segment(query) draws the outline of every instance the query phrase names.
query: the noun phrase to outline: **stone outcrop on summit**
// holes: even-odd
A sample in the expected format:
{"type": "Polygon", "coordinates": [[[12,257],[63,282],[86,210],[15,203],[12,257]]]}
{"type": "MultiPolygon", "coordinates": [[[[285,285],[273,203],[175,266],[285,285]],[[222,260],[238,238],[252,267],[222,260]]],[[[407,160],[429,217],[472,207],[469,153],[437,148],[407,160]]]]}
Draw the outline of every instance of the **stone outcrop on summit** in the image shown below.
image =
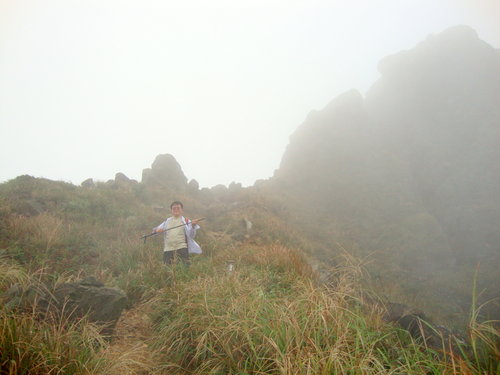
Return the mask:
{"type": "Polygon", "coordinates": [[[425,208],[439,223],[445,233],[457,262],[471,257],[479,262],[499,251],[500,235],[498,228],[500,215],[500,52],[479,39],[474,30],[465,26],[457,26],[430,37],[415,48],[386,58],[380,64],[381,77],[366,95],[366,107],[373,129],[372,134],[379,138],[386,150],[396,155],[406,163],[411,173],[413,192],[425,208]]]}
{"type": "MultiPolygon", "coordinates": [[[[289,197],[302,210],[313,211],[317,219],[326,221],[319,228],[312,224],[310,230],[316,231],[321,238],[332,239],[361,255],[376,254],[378,267],[370,266],[377,276],[405,274],[405,282],[413,286],[433,280],[459,274],[472,280],[473,265],[481,261],[483,287],[500,283],[498,271],[500,248],[500,122],[500,52],[479,39],[475,31],[465,26],[456,26],[428,38],[410,50],[401,52],[383,59],[379,66],[381,76],[364,98],[355,89],[338,97],[320,111],[313,111],[291,137],[279,169],[269,184],[289,193],[289,197]]],[[[450,282],[448,287],[437,288],[443,293],[454,294],[455,283],[450,282]]],[[[454,301],[467,307],[471,300],[454,301]]]]}
{"type": "Polygon", "coordinates": [[[170,154],[161,154],[156,157],[151,168],[144,169],[142,173],[142,183],[148,186],[158,186],[181,192],[185,191],[187,187],[187,179],[182,170],[181,167],[174,157],[170,154]]]}

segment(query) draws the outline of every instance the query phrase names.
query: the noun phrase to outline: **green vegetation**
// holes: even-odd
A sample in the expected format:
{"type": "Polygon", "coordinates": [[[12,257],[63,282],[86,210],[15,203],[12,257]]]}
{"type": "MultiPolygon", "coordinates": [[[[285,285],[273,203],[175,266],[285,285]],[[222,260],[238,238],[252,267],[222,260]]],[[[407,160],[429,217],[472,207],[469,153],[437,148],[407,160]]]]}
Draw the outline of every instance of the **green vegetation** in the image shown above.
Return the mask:
{"type": "MultiPolygon", "coordinates": [[[[98,327],[86,321],[70,322],[62,317],[40,320],[32,310],[0,309],[0,374],[7,374],[390,374],[473,374],[498,373],[498,333],[493,322],[478,322],[478,310],[474,303],[469,332],[473,351],[463,348],[463,353],[442,353],[434,351],[413,340],[409,334],[382,320],[380,311],[364,302],[361,269],[346,261],[329,270],[328,282],[322,282],[306,261],[303,249],[306,244],[298,229],[289,228],[279,217],[279,208],[245,190],[233,194],[232,201],[246,201],[244,206],[231,210],[231,203],[218,202],[216,207],[200,203],[194,195],[181,197],[193,207],[190,216],[208,216],[208,210],[217,210],[213,220],[208,219],[198,237],[206,253],[193,258],[190,267],[180,265],[166,267],[161,264],[159,238],[143,244],[139,239],[140,235],[162,220],[162,215],[151,208],[151,204],[172,199],[141,188],[119,189],[103,185],[91,190],[61,183],[23,177],[0,185],[0,298],[14,284],[28,285],[35,283],[54,285],[92,275],[109,285],[122,288],[128,295],[131,307],[152,325],[141,352],[135,345],[125,346],[120,335],[106,341],[98,333],[98,327]],[[247,239],[237,223],[247,216],[254,224],[254,236],[247,239]],[[227,268],[227,260],[235,261],[235,271],[229,272],[227,268]]],[[[450,352],[450,344],[443,342],[443,352],[450,352]]]]}

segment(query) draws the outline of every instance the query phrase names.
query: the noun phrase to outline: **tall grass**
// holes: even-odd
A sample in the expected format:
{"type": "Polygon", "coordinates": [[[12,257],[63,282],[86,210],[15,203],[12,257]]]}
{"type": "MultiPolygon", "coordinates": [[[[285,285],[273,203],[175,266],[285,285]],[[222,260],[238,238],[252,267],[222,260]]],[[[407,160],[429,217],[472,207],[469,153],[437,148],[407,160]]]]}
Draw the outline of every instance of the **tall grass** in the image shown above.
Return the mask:
{"type": "Polygon", "coordinates": [[[478,305],[477,277],[479,266],[478,266],[473,280],[472,299],[470,318],[468,329],[472,353],[464,353],[464,361],[468,367],[474,368],[477,372],[484,370],[490,373],[500,374],[500,321],[486,321],[480,322],[481,309],[485,307],[488,303],[495,302],[491,301],[478,305]]]}
{"type": "MultiPolygon", "coordinates": [[[[458,365],[439,359],[436,353],[413,342],[408,334],[384,323],[376,312],[365,312],[361,307],[359,296],[358,270],[351,265],[332,270],[332,283],[327,287],[316,287],[310,277],[301,271],[302,267],[297,267],[297,258],[276,256],[292,251],[272,246],[265,248],[245,249],[246,254],[240,258],[236,271],[228,273],[221,268],[215,273],[200,273],[163,292],[156,317],[157,332],[153,340],[155,350],[162,354],[160,358],[162,373],[169,374],[393,374],[428,374],[457,373],[458,365]]],[[[459,365],[475,374],[482,373],[463,362],[459,365]]],[[[211,267],[218,264],[215,258],[214,263],[205,265],[211,267]]],[[[236,254],[224,254],[233,258],[236,254]]]]}
{"type": "Polygon", "coordinates": [[[21,314],[13,315],[0,311],[0,367],[2,373],[11,374],[95,374],[104,368],[104,363],[98,354],[100,345],[104,345],[103,340],[94,326],[82,321],[72,323],[62,320],[56,323],[37,319],[35,315],[27,315],[21,314]]]}
{"type": "Polygon", "coordinates": [[[12,215],[4,219],[4,230],[6,234],[2,240],[6,242],[4,249],[5,254],[23,264],[28,268],[32,270],[44,268],[53,273],[81,268],[85,264],[91,263],[92,251],[96,246],[94,240],[89,234],[89,227],[85,225],[79,227],[66,222],[56,215],[49,213],[43,213],[36,216],[22,216],[12,215]]]}
{"type": "MultiPolygon", "coordinates": [[[[0,293],[17,282],[23,286],[41,282],[55,284],[93,274],[106,284],[123,288],[132,304],[148,300],[154,310],[155,334],[146,342],[157,365],[142,364],[138,349],[116,353],[97,333],[97,328],[85,321],[69,322],[62,318],[40,321],[34,314],[16,313],[0,310],[0,373],[39,374],[125,374],[132,373],[170,374],[471,374],[498,373],[499,340],[496,322],[479,322],[480,307],[474,300],[469,330],[473,350],[441,356],[413,341],[409,334],[383,322],[379,313],[364,308],[360,291],[363,274],[357,262],[350,258],[331,270],[326,285],[319,285],[318,278],[301,254],[289,247],[302,247],[303,236],[287,227],[286,223],[262,207],[247,213],[254,225],[252,237],[241,242],[233,241],[241,228],[212,232],[213,242],[203,244],[207,253],[194,259],[189,268],[182,265],[166,268],[161,262],[161,245],[158,240],[142,244],[138,238],[143,228],[159,223],[160,217],[135,198],[141,191],[128,190],[124,192],[103,187],[90,192],[61,184],[54,190],[44,181],[19,180],[22,193],[46,210],[36,216],[21,216],[13,213],[22,209],[24,198],[0,205],[0,244],[4,257],[0,257],[0,293]],[[228,273],[226,263],[229,259],[235,261],[236,269],[228,273]],[[43,184],[41,191],[27,183],[43,184]]],[[[221,227],[225,227],[229,217],[221,214],[217,219],[221,227]]],[[[17,197],[18,193],[15,185],[5,195],[17,197]]],[[[451,352],[451,346],[443,342],[443,350],[451,352]]],[[[240,217],[241,212],[233,212],[234,218],[240,217]]]]}
{"type": "Polygon", "coordinates": [[[71,322],[62,318],[47,320],[40,320],[35,314],[10,314],[0,310],[0,374],[24,374],[29,375],[64,374],[113,375],[136,374],[149,374],[152,370],[151,365],[144,360],[137,347],[122,347],[120,352],[110,350],[111,344],[103,339],[99,333],[99,328],[83,319],[75,322],[71,322]]]}
{"type": "MultiPolygon", "coordinates": [[[[117,353],[109,349],[113,342],[106,341],[99,333],[101,328],[87,321],[85,317],[76,321],[70,319],[69,315],[53,311],[50,315],[41,315],[36,307],[37,299],[32,295],[13,307],[6,304],[5,291],[11,286],[17,283],[19,291],[41,289],[45,294],[52,287],[46,284],[47,276],[42,269],[30,273],[11,259],[0,256],[0,374],[81,374],[116,375],[148,373],[148,364],[141,362],[141,358],[137,358],[137,348],[131,347],[117,353]]],[[[60,274],[57,278],[52,277],[52,286],[74,279],[74,274],[60,274]]]]}
{"type": "Polygon", "coordinates": [[[4,255],[0,257],[0,292],[4,292],[7,288],[16,283],[22,284],[26,284],[29,278],[28,274],[24,268],[4,255]]]}

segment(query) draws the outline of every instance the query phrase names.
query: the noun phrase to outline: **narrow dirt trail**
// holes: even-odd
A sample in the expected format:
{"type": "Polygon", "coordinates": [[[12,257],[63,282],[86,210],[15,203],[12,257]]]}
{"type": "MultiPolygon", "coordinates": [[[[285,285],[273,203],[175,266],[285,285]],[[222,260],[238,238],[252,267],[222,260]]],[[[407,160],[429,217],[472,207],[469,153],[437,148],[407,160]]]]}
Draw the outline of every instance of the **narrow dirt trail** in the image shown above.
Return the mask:
{"type": "Polygon", "coordinates": [[[123,375],[149,374],[153,373],[158,364],[155,364],[153,352],[149,346],[148,340],[151,338],[153,330],[151,321],[148,314],[151,310],[152,302],[144,302],[136,305],[130,309],[123,312],[116,326],[112,340],[109,346],[106,350],[105,357],[117,365],[112,368],[112,373],[123,375]]]}

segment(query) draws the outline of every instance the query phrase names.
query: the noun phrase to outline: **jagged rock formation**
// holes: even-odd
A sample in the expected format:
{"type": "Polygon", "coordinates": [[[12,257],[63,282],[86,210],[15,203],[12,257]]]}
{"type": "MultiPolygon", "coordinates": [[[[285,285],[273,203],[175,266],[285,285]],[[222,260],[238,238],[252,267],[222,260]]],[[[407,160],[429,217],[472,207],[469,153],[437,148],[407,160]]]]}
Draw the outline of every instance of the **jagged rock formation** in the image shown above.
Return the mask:
{"type": "Polygon", "coordinates": [[[379,66],[382,76],[366,95],[366,106],[373,128],[372,134],[383,142],[384,147],[406,163],[411,174],[413,191],[427,211],[437,220],[444,233],[457,262],[472,259],[476,261],[485,260],[484,256],[498,254],[500,239],[498,228],[500,215],[500,52],[480,40],[474,30],[464,26],[457,26],[437,35],[431,36],[412,50],[402,52],[384,59],[379,66]]]}
{"type": "Polygon", "coordinates": [[[191,179],[188,184],[188,190],[192,192],[198,192],[199,188],[199,184],[196,179],[191,179]]]}
{"type": "Polygon", "coordinates": [[[156,157],[150,169],[144,169],[142,175],[142,183],[148,186],[162,187],[181,192],[185,191],[187,187],[187,179],[182,170],[179,164],[173,156],[169,154],[161,154],[156,157]]]}
{"type": "Polygon", "coordinates": [[[95,188],[95,184],[92,178],[87,178],[89,179],[84,180],[81,184],[82,187],[87,188],[95,188]]]}
{"type": "MultiPolygon", "coordinates": [[[[288,192],[288,199],[298,212],[314,212],[315,218],[308,227],[335,252],[337,242],[360,255],[375,253],[371,269],[376,275],[390,279],[403,275],[401,283],[416,288],[419,283],[438,286],[433,292],[444,297],[457,296],[460,282],[471,284],[473,269],[477,262],[482,262],[482,285],[486,287],[500,284],[498,272],[500,241],[500,109],[500,52],[479,39],[473,29],[463,26],[458,26],[432,36],[412,49],[387,57],[380,64],[381,77],[368,92],[365,99],[355,90],[346,93],[335,99],[321,111],[313,111],[292,136],[279,169],[268,185],[288,192]]],[[[453,303],[467,305],[471,300],[462,293],[462,299],[453,303]]]]}
{"type": "Polygon", "coordinates": [[[115,184],[119,186],[124,186],[124,187],[128,186],[132,186],[138,183],[137,182],[137,181],[133,179],[128,178],[126,175],[120,172],[115,174],[115,184]]]}

